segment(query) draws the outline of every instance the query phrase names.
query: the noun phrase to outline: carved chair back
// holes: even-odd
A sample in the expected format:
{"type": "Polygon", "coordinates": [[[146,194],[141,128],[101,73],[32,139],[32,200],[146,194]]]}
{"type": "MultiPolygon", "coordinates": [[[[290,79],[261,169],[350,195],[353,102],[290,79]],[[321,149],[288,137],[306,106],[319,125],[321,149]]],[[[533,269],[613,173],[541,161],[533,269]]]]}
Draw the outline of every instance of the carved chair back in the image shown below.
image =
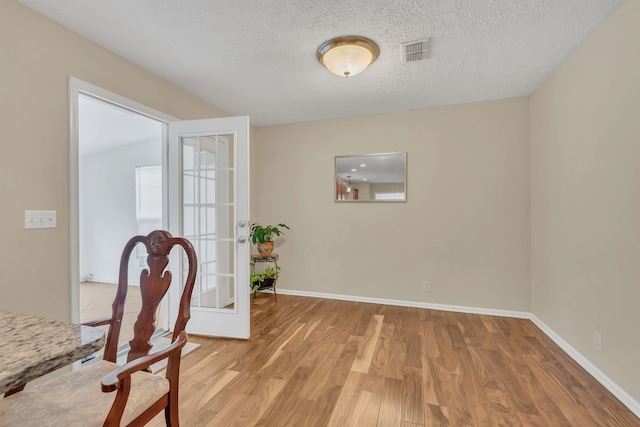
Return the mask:
{"type": "MultiPolygon", "coordinates": [[[[183,248],[187,258],[189,267],[180,299],[177,319],[173,331],[172,342],[177,338],[179,333],[184,330],[190,317],[190,302],[196,275],[197,266],[195,250],[188,240],[181,238],[175,238],[166,231],[156,230],[146,236],[136,236],[129,240],[123,251],[120,263],[119,280],[117,292],[112,307],[112,315],[105,345],[104,360],[116,362],[118,343],[121,328],[129,282],[128,274],[129,259],[136,246],[140,244],[144,245],[147,251],[147,268],[142,271],[140,277],[140,287],[142,306],[134,327],[134,338],[129,342],[130,346],[127,362],[149,354],[151,347],[151,337],[156,329],[156,313],[161,302],[168,290],[172,277],[172,273],[166,270],[169,260],[169,254],[172,248],[177,245],[183,248]]],[[[169,359],[170,366],[174,358],[169,359]]]]}

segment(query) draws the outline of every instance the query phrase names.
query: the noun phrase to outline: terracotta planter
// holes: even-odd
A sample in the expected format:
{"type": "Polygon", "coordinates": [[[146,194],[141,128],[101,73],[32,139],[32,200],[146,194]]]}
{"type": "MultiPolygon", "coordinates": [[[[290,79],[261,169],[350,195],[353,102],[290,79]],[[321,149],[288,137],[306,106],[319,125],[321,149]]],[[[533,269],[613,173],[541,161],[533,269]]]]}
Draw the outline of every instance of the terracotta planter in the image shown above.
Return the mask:
{"type": "Polygon", "coordinates": [[[261,243],[257,242],[257,248],[258,252],[262,255],[271,255],[272,252],[274,247],[274,242],[272,241],[267,241],[269,242],[261,243]]]}

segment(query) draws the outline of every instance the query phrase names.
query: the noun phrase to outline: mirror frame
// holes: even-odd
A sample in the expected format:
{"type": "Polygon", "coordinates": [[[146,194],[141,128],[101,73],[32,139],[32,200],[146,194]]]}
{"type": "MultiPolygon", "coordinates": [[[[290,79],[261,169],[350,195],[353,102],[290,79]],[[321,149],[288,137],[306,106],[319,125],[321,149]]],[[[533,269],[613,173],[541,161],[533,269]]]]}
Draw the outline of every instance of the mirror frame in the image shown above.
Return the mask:
{"type": "Polygon", "coordinates": [[[407,178],[408,174],[407,169],[407,152],[391,152],[387,153],[377,153],[357,155],[342,155],[334,157],[334,203],[350,203],[354,202],[363,203],[407,203],[407,178]],[[354,200],[338,199],[338,180],[343,178],[338,176],[338,160],[344,158],[363,158],[381,156],[389,156],[392,155],[402,156],[403,162],[403,167],[404,179],[403,183],[404,187],[404,199],[380,200],[376,200],[366,199],[368,200],[358,199],[354,200]]]}

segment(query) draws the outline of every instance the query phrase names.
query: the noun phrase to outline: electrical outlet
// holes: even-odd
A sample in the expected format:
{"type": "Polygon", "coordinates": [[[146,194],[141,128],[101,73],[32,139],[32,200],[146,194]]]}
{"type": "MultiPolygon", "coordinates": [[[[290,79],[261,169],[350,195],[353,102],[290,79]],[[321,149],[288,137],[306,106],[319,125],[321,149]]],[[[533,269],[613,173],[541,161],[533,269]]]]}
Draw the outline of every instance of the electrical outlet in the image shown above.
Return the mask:
{"type": "Polygon", "coordinates": [[[429,281],[424,281],[423,284],[423,292],[429,292],[430,290],[430,285],[429,281]]]}
{"type": "Polygon", "coordinates": [[[596,331],[594,331],[594,335],[593,342],[594,347],[598,352],[602,352],[602,335],[600,332],[596,331]]]}

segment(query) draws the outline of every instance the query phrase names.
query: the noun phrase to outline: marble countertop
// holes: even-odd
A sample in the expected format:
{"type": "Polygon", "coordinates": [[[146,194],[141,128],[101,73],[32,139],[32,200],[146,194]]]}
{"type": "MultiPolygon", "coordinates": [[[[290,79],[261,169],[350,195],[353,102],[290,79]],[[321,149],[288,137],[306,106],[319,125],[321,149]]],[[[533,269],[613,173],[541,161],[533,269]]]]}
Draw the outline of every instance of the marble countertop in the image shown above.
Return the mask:
{"type": "Polygon", "coordinates": [[[98,351],[104,344],[104,331],[97,328],[78,325],[10,312],[0,310],[0,393],[29,382],[41,376],[79,360],[83,357],[98,351]]]}

